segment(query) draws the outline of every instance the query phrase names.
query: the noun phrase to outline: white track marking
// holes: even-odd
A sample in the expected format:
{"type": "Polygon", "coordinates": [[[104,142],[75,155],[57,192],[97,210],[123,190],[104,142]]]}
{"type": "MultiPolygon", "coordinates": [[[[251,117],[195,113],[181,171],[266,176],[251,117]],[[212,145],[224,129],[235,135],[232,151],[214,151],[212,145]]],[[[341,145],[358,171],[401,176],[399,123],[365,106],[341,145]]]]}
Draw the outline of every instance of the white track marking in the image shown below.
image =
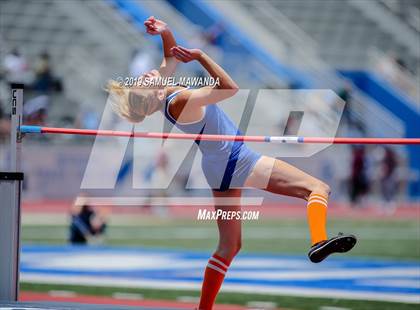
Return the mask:
{"type": "Polygon", "coordinates": [[[130,293],[116,292],[112,294],[112,297],[115,299],[132,300],[140,300],[144,299],[144,296],[142,294],[130,293]]]}
{"type": "Polygon", "coordinates": [[[198,303],[200,299],[199,297],[191,296],[180,296],[175,299],[178,301],[192,303],[198,303]]]}
{"type": "Polygon", "coordinates": [[[246,306],[249,308],[254,309],[277,309],[277,304],[273,302],[255,301],[249,301],[251,302],[247,302],[246,306]]]}
{"type": "Polygon", "coordinates": [[[254,279],[263,278],[266,280],[302,280],[345,279],[355,279],[377,277],[411,277],[411,276],[420,278],[420,270],[417,268],[367,268],[353,269],[349,270],[332,268],[331,270],[325,269],[321,271],[311,271],[307,269],[303,271],[276,271],[274,270],[265,272],[255,271],[235,271],[234,266],[229,272],[229,277],[237,279],[254,279]]]}
{"type": "Polygon", "coordinates": [[[420,279],[414,280],[409,280],[389,279],[377,279],[373,280],[365,280],[357,281],[358,284],[365,285],[379,286],[390,287],[402,287],[407,288],[420,289],[420,279]]]}
{"type": "Polygon", "coordinates": [[[55,297],[74,297],[78,295],[76,293],[72,291],[60,290],[50,290],[52,291],[48,291],[48,295],[55,297]]]}
{"type": "MultiPolygon", "coordinates": [[[[75,204],[82,202],[87,203],[87,201],[90,205],[99,206],[132,206],[137,208],[141,205],[147,204],[153,206],[153,205],[174,206],[185,206],[186,202],[186,197],[155,197],[152,199],[145,197],[89,197],[77,197],[75,204]]],[[[192,207],[197,206],[209,207],[216,203],[222,205],[238,205],[238,200],[235,198],[230,198],[222,197],[218,198],[210,197],[188,197],[188,205],[192,207]]],[[[263,197],[245,197],[247,196],[241,198],[241,204],[249,206],[261,206],[264,199],[263,197]]]]}
{"type": "MultiPolygon", "coordinates": [[[[152,229],[149,227],[138,227],[134,230],[127,231],[124,227],[110,225],[106,237],[110,240],[141,240],[145,239],[162,240],[168,240],[169,235],[173,239],[180,239],[203,240],[216,238],[216,227],[189,227],[185,228],[179,227],[163,227],[159,229],[152,229]]],[[[308,234],[306,230],[289,227],[268,228],[263,226],[261,228],[251,227],[244,228],[244,239],[249,240],[258,240],[262,239],[275,240],[301,239],[308,240],[308,234]]],[[[415,230],[407,234],[407,229],[388,227],[390,228],[357,228],[357,237],[361,240],[383,240],[385,232],[387,235],[387,240],[418,240],[418,235],[415,230]]],[[[67,239],[68,235],[67,229],[61,232],[57,232],[57,228],[45,227],[41,230],[37,227],[24,227],[24,235],[33,240],[60,240],[67,239]]]]}

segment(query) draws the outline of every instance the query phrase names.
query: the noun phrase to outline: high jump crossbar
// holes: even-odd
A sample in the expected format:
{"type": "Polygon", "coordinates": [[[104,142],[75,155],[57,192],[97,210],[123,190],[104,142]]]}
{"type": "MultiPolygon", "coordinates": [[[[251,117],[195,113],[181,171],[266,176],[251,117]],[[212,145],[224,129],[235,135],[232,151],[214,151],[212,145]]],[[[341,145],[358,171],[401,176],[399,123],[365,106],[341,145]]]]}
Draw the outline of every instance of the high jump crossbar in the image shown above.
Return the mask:
{"type": "Polygon", "coordinates": [[[197,134],[173,133],[149,132],[111,131],[113,130],[98,130],[50,127],[32,126],[24,125],[19,127],[21,133],[56,134],[76,135],[97,136],[130,137],[135,138],[158,139],[192,140],[215,141],[232,141],[255,142],[277,143],[332,144],[398,144],[402,145],[413,144],[420,144],[420,138],[356,138],[334,137],[309,137],[287,136],[254,136],[232,135],[197,134]]]}

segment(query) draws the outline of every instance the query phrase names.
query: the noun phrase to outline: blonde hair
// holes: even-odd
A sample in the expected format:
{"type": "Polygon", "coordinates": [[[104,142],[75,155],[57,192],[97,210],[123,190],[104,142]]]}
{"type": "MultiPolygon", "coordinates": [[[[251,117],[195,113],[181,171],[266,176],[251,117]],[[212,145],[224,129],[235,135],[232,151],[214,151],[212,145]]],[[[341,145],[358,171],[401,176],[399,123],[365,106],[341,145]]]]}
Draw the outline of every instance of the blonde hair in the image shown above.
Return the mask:
{"type": "Polygon", "coordinates": [[[105,89],[109,94],[109,101],[114,112],[116,113],[121,117],[133,123],[138,123],[143,121],[147,115],[149,115],[152,113],[154,105],[152,104],[156,99],[152,91],[148,89],[144,89],[141,93],[135,93],[129,88],[122,85],[118,82],[114,80],[110,80],[107,84],[105,89]]]}

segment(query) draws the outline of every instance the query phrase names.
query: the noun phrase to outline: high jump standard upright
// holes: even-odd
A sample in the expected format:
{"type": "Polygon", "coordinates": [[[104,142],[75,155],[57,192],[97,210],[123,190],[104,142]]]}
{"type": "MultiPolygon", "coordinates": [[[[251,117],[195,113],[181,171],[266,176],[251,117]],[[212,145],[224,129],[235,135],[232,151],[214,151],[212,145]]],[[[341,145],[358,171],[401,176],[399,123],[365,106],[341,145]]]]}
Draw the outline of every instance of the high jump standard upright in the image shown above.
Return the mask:
{"type": "Polygon", "coordinates": [[[22,137],[20,131],[20,125],[22,125],[23,91],[23,84],[12,84],[12,89],[11,96],[12,100],[11,121],[10,166],[7,172],[0,172],[0,301],[17,301],[19,288],[19,263],[20,241],[20,209],[21,193],[23,176],[20,165],[20,154],[22,137]]]}

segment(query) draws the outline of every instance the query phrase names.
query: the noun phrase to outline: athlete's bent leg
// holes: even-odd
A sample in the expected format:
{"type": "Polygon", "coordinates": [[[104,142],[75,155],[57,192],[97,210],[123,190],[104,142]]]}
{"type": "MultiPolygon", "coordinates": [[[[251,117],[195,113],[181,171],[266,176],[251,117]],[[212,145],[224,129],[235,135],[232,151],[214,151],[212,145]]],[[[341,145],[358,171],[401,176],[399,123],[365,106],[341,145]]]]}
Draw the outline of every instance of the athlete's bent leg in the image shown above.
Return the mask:
{"type": "Polygon", "coordinates": [[[244,186],[258,188],[277,194],[291,196],[303,199],[307,201],[307,214],[312,248],[308,255],[312,262],[319,262],[333,252],[345,252],[351,249],[357,241],[353,235],[334,237],[334,243],[326,243],[328,240],[326,227],[328,198],[330,193],[330,187],[320,180],[281,160],[264,156],[262,156],[258,161],[246,182],[244,186]],[[319,246],[323,246],[320,253],[319,246]],[[328,245],[327,249],[324,244],[328,245]]]}
{"type": "MultiPolygon", "coordinates": [[[[217,295],[223,282],[225,275],[232,260],[239,251],[241,247],[241,219],[228,219],[218,218],[217,221],[219,232],[219,241],[217,249],[213,256],[209,259],[208,264],[205,270],[199,307],[200,310],[210,310],[213,306],[217,295]]],[[[237,189],[232,189],[224,192],[220,192],[214,191],[213,194],[217,201],[215,206],[216,210],[229,211],[240,211],[241,190],[237,189]],[[223,204],[223,198],[228,198],[230,201],[229,206],[223,204]]]]}
{"type": "Polygon", "coordinates": [[[326,225],[327,201],[330,191],[330,189],[328,185],[295,167],[283,161],[265,156],[262,156],[256,164],[252,172],[248,178],[245,185],[266,190],[273,193],[301,198],[308,201],[308,208],[307,208],[309,228],[311,235],[311,241],[312,245],[327,239],[326,225]]]}

